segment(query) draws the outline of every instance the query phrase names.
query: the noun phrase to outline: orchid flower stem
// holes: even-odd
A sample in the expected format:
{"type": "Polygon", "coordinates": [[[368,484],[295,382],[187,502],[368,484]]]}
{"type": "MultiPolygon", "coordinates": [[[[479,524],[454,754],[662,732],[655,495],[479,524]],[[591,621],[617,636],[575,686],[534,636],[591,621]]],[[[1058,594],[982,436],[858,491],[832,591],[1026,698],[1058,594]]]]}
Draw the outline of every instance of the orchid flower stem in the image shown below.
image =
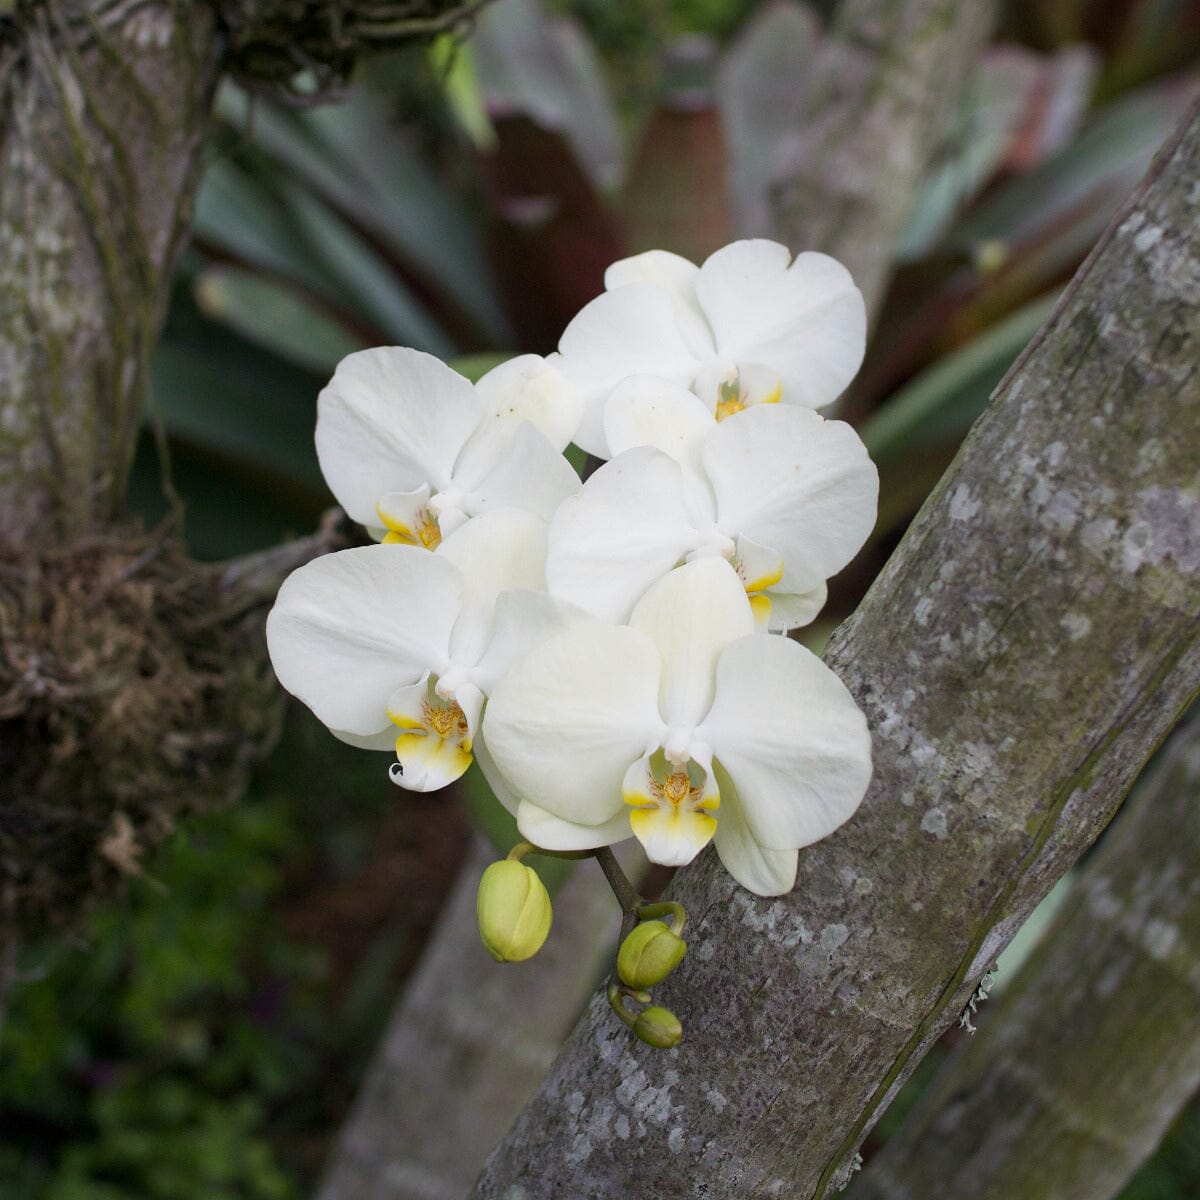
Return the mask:
{"type": "Polygon", "coordinates": [[[637,1019],[636,1015],[629,1012],[625,1005],[625,998],[629,997],[643,1004],[650,1003],[651,997],[648,992],[637,992],[614,981],[609,984],[607,990],[608,1001],[613,1011],[626,1025],[633,1027],[637,1019]]]}
{"type": "Polygon", "coordinates": [[[507,860],[519,861],[529,854],[564,859],[577,860],[592,856],[592,851],[559,851],[546,849],[529,842],[522,842],[515,845],[506,856],[507,860]]]}
{"type": "Polygon", "coordinates": [[[645,906],[644,898],[640,895],[622,869],[610,847],[604,846],[591,851],[602,870],[622,910],[623,916],[623,935],[626,931],[624,924],[636,923],[639,909],[645,906]]]}
{"type": "Polygon", "coordinates": [[[670,918],[669,926],[672,933],[678,937],[682,935],[686,919],[686,911],[683,905],[676,902],[661,902],[652,904],[644,904],[639,907],[636,914],[639,921],[666,918],[670,918]]]}

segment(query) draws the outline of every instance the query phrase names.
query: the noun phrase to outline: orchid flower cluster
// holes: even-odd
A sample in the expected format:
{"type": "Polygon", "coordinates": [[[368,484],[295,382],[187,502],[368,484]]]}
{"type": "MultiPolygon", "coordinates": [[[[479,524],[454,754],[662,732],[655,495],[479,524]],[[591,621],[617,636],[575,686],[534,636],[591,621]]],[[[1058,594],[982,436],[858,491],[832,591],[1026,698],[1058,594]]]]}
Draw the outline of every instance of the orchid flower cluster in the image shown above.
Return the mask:
{"type": "Polygon", "coordinates": [[[286,580],[267,624],[270,655],[282,683],[347,743],[395,753],[389,776],[401,787],[427,792],[457,780],[474,758],[532,846],[559,853],[593,852],[634,835],[652,862],[681,867],[710,842],[735,880],[758,895],[781,895],[794,885],[798,850],[835,830],[859,805],[871,773],[867,722],[844,686],[813,654],[781,634],[812,621],[826,600],[826,580],[850,562],[875,523],[878,475],[855,431],[814,411],[836,399],[861,365],[865,335],[864,302],[845,269],[829,257],[754,239],[728,245],[699,266],[656,250],[611,265],[603,292],[570,321],[555,355],[514,357],[472,384],[433,356],[402,348],[368,349],[345,358],[319,398],[316,440],[321,469],[340,504],[378,543],[317,558],[286,580]],[[583,483],[562,453],[572,442],[604,463],[583,483]]]}

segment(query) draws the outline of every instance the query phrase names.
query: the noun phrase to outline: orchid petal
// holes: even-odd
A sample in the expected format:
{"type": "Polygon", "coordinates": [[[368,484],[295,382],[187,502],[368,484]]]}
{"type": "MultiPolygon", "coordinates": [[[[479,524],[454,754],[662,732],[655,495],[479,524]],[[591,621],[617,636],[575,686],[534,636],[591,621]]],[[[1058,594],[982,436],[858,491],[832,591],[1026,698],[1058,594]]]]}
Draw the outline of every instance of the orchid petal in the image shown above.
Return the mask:
{"type": "Polygon", "coordinates": [[[615,457],[625,450],[642,446],[654,446],[692,472],[700,471],[700,454],[704,439],[718,427],[713,415],[687,387],[654,376],[640,375],[628,378],[616,386],[604,406],[604,429],[610,456],[615,457]]]}
{"type": "Polygon", "coordinates": [[[670,293],[650,283],[631,283],[596,297],[574,317],[560,338],[558,368],[582,390],[586,407],[574,441],[586,452],[607,458],[609,454],[603,427],[603,403],[616,385],[631,375],[652,374],[687,386],[701,363],[680,323],[678,305],[670,293]]]}
{"type": "Polygon", "coordinates": [[[781,553],[784,567],[780,591],[809,592],[846,565],[862,545],[875,523],[879,477],[860,438],[850,426],[789,405],[756,406],[720,423],[704,444],[703,461],[716,498],[718,524],[781,553]]]}
{"type": "Polygon", "coordinates": [[[392,781],[407,790],[426,792],[441,789],[461,777],[472,761],[472,735],[478,724],[483,697],[478,689],[467,684],[455,698],[443,697],[437,693],[427,672],[418,683],[395,689],[388,701],[388,718],[399,731],[395,741],[397,760],[388,773],[392,781]]]}
{"type": "Polygon", "coordinates": [[[395,728],[389,725],[376,733],[367,735],[357,735],[331,728],[330,732],[341,741],[356,748],[377,751],[394,751],[395,739],[395,728]]]}
{"type": "Polygon", "coordinates": [[[490,370],[477,381],[475,389],[483,407],[482,423],[486,427],[501,427],[514,430],[524,421],[529,421],[546,437],[556,451],[562,452],[574,436],[583,413],[583,396],[552,362],[531,353],[511,359],[490,370]]]}
{"type": "Polygon", "coordinates": [[[461,573],[450,561],[416,547],[371,545],[321,557],[298,569],[284,582],[266,625],[271,660],[282,685],[306,704],[332,730],[357,737],[372,735],[387,727],[387,699],[398,685],[415,681],[427,670],[438,670],[446,660],[451,630],[466,588],[461,573]]]}
{"type": "Polygon", "coordinates": [[[494,608],[501,593],[514,589],[544,590],[548,525],[538,516],[516,509],[499,509],[482,515],[467,522],[443,541],[436,554],[457,566],[466,582],[459,618],[455,624],[450,642],[451,658],[459,665],[475,665],[484,653],[492,634],[494,608]]]}
{"type": "Polygon", "coordinates": [[[511,431],[501,423],[485,424],[468,443],[454,469],[453,487],[462,493],[470,516],[493,509],[520,509],[536,514],[548,521],[565,498],[579,491],[580,481],[573,468],[534,425],[526,421],[511,431]]]}
{"type": "Polygon", "coordinates": [[[668,727],[692,727],[702,720],[713,701],[716,667],[723,650],[733,641],[753,633],[754,621],[744,589],[733,567],[722,557],[707,556],[681,566],[653,584],[633,609],[628,625],[648,637],[658,649],[662,662],[658,705],[668,727]]]}
{"type": "Polygon", "coordinates": [[[762,596],[770,603],[765,622],[767,630],[774,632],[782,632],[808,625],[817,617],[827,602],[829,588],[824,583],[807,592],[800,593],[784,592],[771,587],[762,596]]]}
{"type": "Polygon", "coordinates": [[[719,762],[714,767],[722,798],[721,812],[714,839],[715,847],[722,863],[737,882],[756,895],[771,896],[786,894],[794,886],[798,862],[797,850],[769,850],[755,841],[746,821],[740,796],[719,762]]]}
{"type": "Polygon", "coordinates": [[[736,787],[749,833],[762,848],[781,851],[801,848],[829,834],[851,816],[861,802],[871,775],[870,738],[865,718],[845,686],[818,658],[793,641],[768,634],[756,634],[728,645],[717,664],[716,696],[709,714],[696,734],[710,742],[714,755],[736,787]]]}
{"type": "Polygon", "coordinates": [[[713,329],[719,358],[759,364],[780,376],[783,402],[811,408],[821,407],[835,399],[852,379],[861,364],[865,348],[866,316],[862,297],[845,268],[833,258],[814,252],[800,253],[793,262],[787,247],[762,239],[736,242],[717,251],[702,265],[696,281],[697,297],[713,329]]]}
{"type": "Polygon", "coordinates": [[[570,822],[595,825],[605,824],[622,810],[621,782],[629,765],[660,737],[662,725],[656,704],[660,659],[650,639],[627,627],[591,625],[570,629],[549,639],[520,661],[496,684],[484,714],[483,731],[492,759],[516,795],[535,797],[537,805],[570,822]]]}
{"type": "Polygon", "coordinates": [[[473,744],[473,755],[488,785],[496,798],[506,810],[515,816],[521,802],[521,798],[500,771],[490,753],[486,737],[481,729],[473,744]]]}
{"type": "Polygon", "coordinates": [[[574,603],[606,621],[623,621],[648,586],[671,569],[695,543],[696,533],[683,504],[681,467],[663,453],[648,446],[626,451],[593,473],[579,493],[562,504],[550,526],[546,570],[549,592],[574,603]]]}
{"type": "Polygon", "coordinates": [[[517,822],[521,835],[538,847],[559,851],[585,850],[613,844],[627,839],[632,835],[627,812],[623,809],[607,821],[594,826],[568,821],[529,801],[522,799],[516,811],[517,822]]]}
{"type": "Polygon", "coordinates": [[[613,262],[605,271],[604,280],[606,290],[611,291],[631,283],[639,282],[650,283],[663,288],[681,297],[695,297],[695,283],[699,268],[689,260],[672,252],[660,250],[651,250],[613,262]]]}
{"type": "Polygon", "coordinates": [[[472,678],[485,695],[490,695],[495,686],[516,661],[553,636],[577,625],[594,622],[595,618],[574,604],[555,598],[544,591],[514,590],[503,592],[496,600],[492,632],[487,648],[472,673],[472,678]]]}
{"type": "Polygon", "coordinates": [[[610,264],[605,273],[605,285],[607,292],[637,282],[653,284],[669,294],[674,302],[681,331],[688,345],[702,359],[712,352],[713,338],[711,330],[697,299],[695,286],[699,268],[687,259],[668,251],[651,250],[610,264]]]}
{"type": "Polygon", "coordinates": [[[318,397],[316,448],[322,472],[339,503],[353,520],[368,526],[378,526],[377,503],[386,493],[412,490],[427,481],[439,489],[448,483],[455,459],[479,421],[482,406],[470,383],[434,356],[402,347],[382,347],[353,353],[341,361],[333,377],[318,397]]]}

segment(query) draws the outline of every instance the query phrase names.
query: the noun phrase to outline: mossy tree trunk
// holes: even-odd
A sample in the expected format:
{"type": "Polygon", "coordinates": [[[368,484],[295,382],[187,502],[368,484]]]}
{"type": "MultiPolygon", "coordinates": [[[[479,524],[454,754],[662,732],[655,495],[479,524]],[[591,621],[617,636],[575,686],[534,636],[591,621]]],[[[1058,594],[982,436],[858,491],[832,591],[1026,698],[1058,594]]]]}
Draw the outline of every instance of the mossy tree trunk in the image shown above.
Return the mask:
{"type": "Polygon", "coordinates": [[[21,5],[0,29],[0,231],[0,539],[58,545],[105,528],[120,511],[143,407],[148,361],[162,318],[175,258],[187,230],[201,147],[221,61],[216,11],[207,5],[89,3],[84,0],[49,0],[45,4],[21,5]]]}
{"type": "Polygon", "coordinates": [[[88,897],[136,868],[140,852],[166,835],[179,814],[239,792],[249,763],[271,737],[278,692],[266,662],[261,619],[286,571],[337,542],[334,528],[251,563],[216,569],[191,563],[171,535],[146,535],[122,517],[127,479],[144,411],[149,359],[163,319],[176,259],[187,234],[213,92],[224,69],[277,90],[321,89],[342,79],[359,51],[423,38],[451,26],[476,4],[436,0],[11,0],[0,6],[0,637],[0,943],[17,928],[70,923],[88,897]]]}
{"type": "Polygon", "coordinates": [[[1032,956],[981,1022],[980,1031],[953,1056],[898,1131],[851,1189],[852,1200],[920,1200],[943,1194],[966,1200],[1109,1200],[1156,1147],[1176,1115],[1200,1085],[1200,743],[1200,716],[1180,727],[1083,872],[1064,908],[1032,956]]]}
{"type": "Polygon", "coordinates": [[[865,708],[873,734],[875,774],[863,806],[842,831],[802,853],[796,889],[787,897],[760,901],[734,885],[711,853],[680,876],[670,894],[692,913],[689,958],[662,988],[661,1000],[683,1018],[684,1042],[666,1054],[639,1045],[597,997],[540,1090],[487,1165],[474,1193],[486,1199],[699,1195],[829,1197],[849,1178],[861,1140],[931,1044],[962,1010],[981,978],[1038,901],[1107,823],[1145,760],[1200,688],[1200,503],[1196,491],[1200,420],[1195,340],[1200,303],[1200,115],[1194,108],[1019,361],[855,615],[835,635],[826,658],[865,708]]]}

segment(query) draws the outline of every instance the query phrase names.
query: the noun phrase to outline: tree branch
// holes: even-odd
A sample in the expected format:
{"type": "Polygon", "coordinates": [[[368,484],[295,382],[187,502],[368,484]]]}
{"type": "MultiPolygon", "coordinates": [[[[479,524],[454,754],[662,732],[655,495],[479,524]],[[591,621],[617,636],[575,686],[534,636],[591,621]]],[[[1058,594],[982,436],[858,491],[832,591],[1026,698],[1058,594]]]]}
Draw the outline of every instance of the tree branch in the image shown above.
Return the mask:
{"type": "Polygon", "coordinates": [[[945,1067],[902,1126],[852,1189],[853,1200],[916,1200],[942,1194],[973,1200],[1021,1200],[1037,1194],[1102,1200],[1114,1196],[1158,1144],[1169,1125],[1200,1084],[1200,798],[1200,717],[1179,730],[1087,866],[1055,923],[980,1028],[945,1067]]]}
{"type": "Polygon", "coordinates": [[[802,853],[796,890],[788,897],[761,901],[734,886],[711,853],[681,875],[671,895],[695,914],[688,958],[664,986],[662,1000],[684,1021],[685,1041],[667,1054],[637,1044],[597,998],[535,1098],[485,1167],[477,1197],[650,1194],[827,1197],[849,1177],[858,1144],[934,1039],[956,1018],[980,978],[1032,908],[1109,820],[1141,765],[1200,687],[1200,554],[1195,474],[1200,451],[1200,396],[1193,334],[1200,314],[1199,119],[1194,108],[1080,274],[1070,293],[1007,379],[854,617],[837,632],[826,657],[867,712],[874,739],[875,777],[862,807],[842,831],[802,853]]]}
{"type": "Polygon", "coordinates": [[[833,255],[848,267],[873,313],[883,296],[900,233],[911,211],[916,189],[943,138],[995,20],[996,4],[989,0],[964,4],[954,0],[845,0],[810,72],[814,79],[791,149],[792,169],[780,168],[780,180],[769,197],[774,235],[797,250],[817,249],[833,255]]]}

